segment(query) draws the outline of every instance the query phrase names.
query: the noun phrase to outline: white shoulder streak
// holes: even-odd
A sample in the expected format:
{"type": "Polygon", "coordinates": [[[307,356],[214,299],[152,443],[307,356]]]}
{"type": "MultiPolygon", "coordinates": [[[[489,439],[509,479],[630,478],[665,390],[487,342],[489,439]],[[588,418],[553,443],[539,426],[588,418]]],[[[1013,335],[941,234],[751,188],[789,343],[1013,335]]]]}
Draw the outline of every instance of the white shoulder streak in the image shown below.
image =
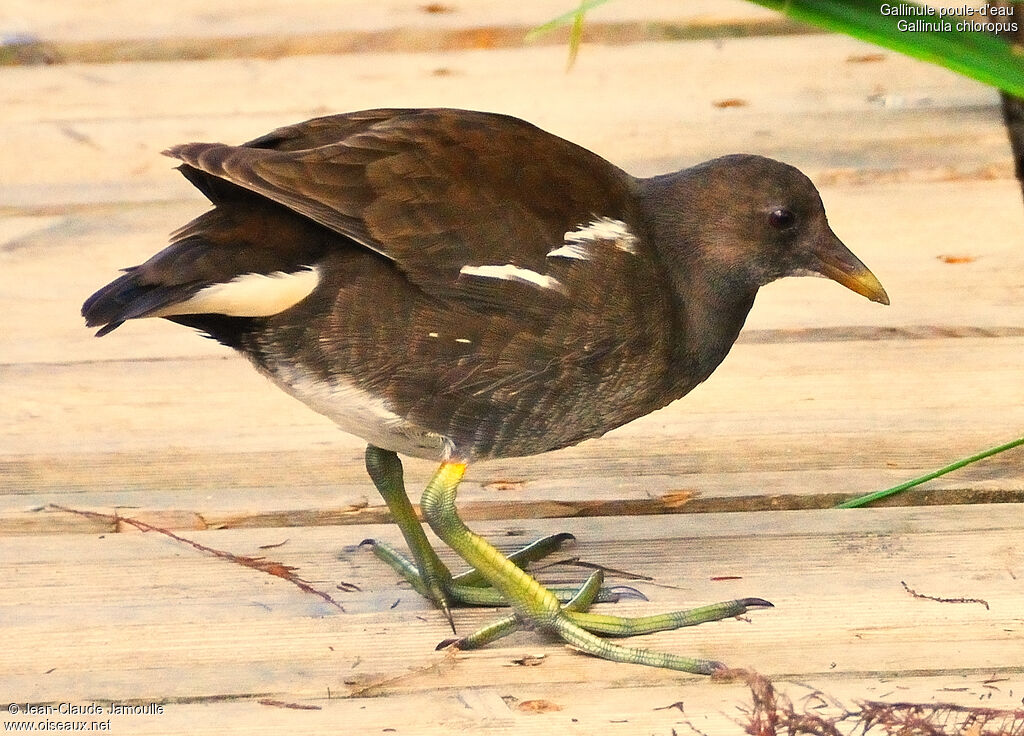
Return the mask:
{"type": "Polygon", "coordinates": [[[512,281],[525,283],[547,289],[561,289],[561,283],[553,277],[511,264],[503,265],[481,265],[477,266],[469,265],[463,266],[460,270],[460,274],[464,275],[512,281]]]}
{"type": "Polygon", "coordinates": [[[275,272],[268,274],[251,273],[243,274],[223,283],[213,284],[202,289],[185,301],[165,307],[148,315],[158,317],[177,315],[210,313],[239,317],[263,317],[275,315],[297,304],[311,294],[320,282],[321,274],[318,267],[310,266],[294,272],[275,272]]]}
{"type": "Polygon", "coordinates": [[[598,217],[589,223],[564,234],[564,245],[548,253],[548,257],[560,257],[590,260],[590,247],[597,242],[610,242],[618,249],[631,254],[636,254],[637,236],[630,231],[626,223],[620,220],[607,217],[598,217]]]}
{"type": "MultiPolygon", "coordinates": [[[[586,261],[591,259],[589,247],[583,243],[569,243],[549,252],[547,258],[554,258],[559,257],[586,261]]],[[[571,233],[566,233],[567,236],[571,233]]]]}

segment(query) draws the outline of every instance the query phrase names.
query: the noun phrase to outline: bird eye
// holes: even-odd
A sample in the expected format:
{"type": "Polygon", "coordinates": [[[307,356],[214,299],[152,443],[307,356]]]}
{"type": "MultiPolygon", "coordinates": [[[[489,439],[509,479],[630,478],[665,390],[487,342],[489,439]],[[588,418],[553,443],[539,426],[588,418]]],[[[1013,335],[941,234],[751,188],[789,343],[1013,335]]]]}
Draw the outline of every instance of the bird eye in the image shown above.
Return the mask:
{"type": "Polygon", "coordinates": [[[791,210],[784,208],[776,208],[769,213],[768,218],[769,223],[774,229],[783,230],[790,228],[795,224],[796,218],[795,214],[791,210]]]}

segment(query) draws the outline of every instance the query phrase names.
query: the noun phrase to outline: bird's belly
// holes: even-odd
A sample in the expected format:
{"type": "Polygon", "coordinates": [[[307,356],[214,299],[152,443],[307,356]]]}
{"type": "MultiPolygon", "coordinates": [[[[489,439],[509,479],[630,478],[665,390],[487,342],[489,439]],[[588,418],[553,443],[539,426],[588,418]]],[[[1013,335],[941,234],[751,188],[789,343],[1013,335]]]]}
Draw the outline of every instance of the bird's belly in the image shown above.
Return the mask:
{"type": "Polygon", "coordinates": [[[393,411],[383,399],[362,389],[352,379],[342,376],[325,377],[314,373],[300,364],[283,362],[268,366],[257,364],[257,368],[280,388],[312,409],[334,421],[341,430],[361,438],[378,447],[409,456],[441,461],[453,458],[454,445],[449,438],[418,425],[393,411]]]}

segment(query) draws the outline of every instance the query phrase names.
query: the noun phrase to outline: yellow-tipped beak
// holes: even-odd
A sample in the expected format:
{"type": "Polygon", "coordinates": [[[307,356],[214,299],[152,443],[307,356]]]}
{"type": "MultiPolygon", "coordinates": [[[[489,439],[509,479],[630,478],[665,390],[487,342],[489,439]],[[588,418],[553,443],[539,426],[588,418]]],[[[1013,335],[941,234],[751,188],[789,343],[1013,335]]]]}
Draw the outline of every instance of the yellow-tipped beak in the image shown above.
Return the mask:
{"type": "Polygon", "coordinates": [[[829,236],[813,253],[815,262],[812,268],[820,274],[873,301],[885,305],[890,303],[889,298],[883,286],[871,271],[829,230],[829,236]]]}

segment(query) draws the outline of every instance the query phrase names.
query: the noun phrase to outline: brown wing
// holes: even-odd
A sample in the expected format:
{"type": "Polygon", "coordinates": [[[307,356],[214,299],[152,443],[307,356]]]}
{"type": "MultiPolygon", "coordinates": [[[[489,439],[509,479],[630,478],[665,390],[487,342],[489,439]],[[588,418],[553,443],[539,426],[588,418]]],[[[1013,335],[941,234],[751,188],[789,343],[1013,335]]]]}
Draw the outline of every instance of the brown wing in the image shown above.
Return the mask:
{"type": "Polygon", "coordinates": [[[477,279],[459,278],[462,267],[512,264],[544,275],[552,262],[545,256],[563,244],[566,233],[600,216],[632,222],[633,178],[592,153],[513,117],[443,109],[439,110],[376,110],[316,119],[275,131],[242,146],[198,143],[179,145],[166,152],[195,170],[208,176],[203,191],[228,183],[265,197],[390,259],[416,285],[435,296],[473,295],[487,302],[477,279]]]}

